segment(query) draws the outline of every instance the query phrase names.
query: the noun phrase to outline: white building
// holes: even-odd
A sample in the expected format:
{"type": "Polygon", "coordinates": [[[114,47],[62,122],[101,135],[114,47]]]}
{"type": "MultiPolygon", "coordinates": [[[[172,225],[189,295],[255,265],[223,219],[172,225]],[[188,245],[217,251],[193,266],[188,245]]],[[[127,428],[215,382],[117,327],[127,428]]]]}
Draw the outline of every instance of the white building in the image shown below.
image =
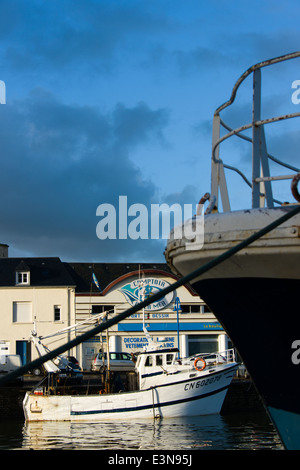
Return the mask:
{"type": "MultiPolygon", "coordinates": [[[[35,327],[39,336],[46,336],[75,323],[75,285],[64,264],[57,258],[9,258],[1,257],[0,262],[0,313],[1,317],[0,330],[1,353],[14,354],[20,354],[23,364],[29,362],[38,356],[34,346],[30,341],[31,332],[35,327]]],[[[50,347],[54,348],[65,343],[65,337],[51,342],[50,347]]]]}
{"type": "MultiPolygon", "coordinates": [[[[31,332],[36,328],[38,336],[49,337],[43,342],[51,350],[67,342],[80,334],[79,330],[67,330],[67,334],[60,336],[50,336],[57,332],[88,319],[94,320],[99,313],[107,312],[108,316],[117,315],[142,300],[143,292],[149,296],[177,280],[166,264],[86,263],[66,263],[57,258],[6,258],[4,245],[4,257],[0,257],[0,353],[19,354],[24,364],[36,358],[37,354],[34,346],[30,341],[31,332]],[[145,285],[142,290],[140,283],[141,279],[145,285]]],[[[156,339],[166,338],[170,346],[179,347],[181,358],[199,352],[221,351],[227,348],[228,340],[221,326],[209,309],[188,284],[169,294],[145,309],[145,320],[148,331],[156,339]]],[[[143,311],[138,312],[113,326],[109,331],[109,350],[117,352],[138,352],[145,344],[146,339],[143,330],[143,311]]],[[[74,348],[68,354],[76,356],[84,370],[90,370],[91,362],[100,348],[106,347],[108,333],[104,332],[74,348]]]]}

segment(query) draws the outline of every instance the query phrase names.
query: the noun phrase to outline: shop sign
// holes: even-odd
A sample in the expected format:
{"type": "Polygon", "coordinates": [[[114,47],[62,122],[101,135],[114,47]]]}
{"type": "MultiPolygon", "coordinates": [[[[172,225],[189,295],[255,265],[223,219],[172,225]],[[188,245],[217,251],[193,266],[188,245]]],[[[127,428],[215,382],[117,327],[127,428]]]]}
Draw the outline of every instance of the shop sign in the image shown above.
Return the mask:
{"type": "MultiPolygon", "coordinates": [[[[138,279],[131,282],[132,283],[127,284],[120,289],[127,301],[129,303],[133,306],[135,306],[142,301],[150,298],[156,293],[161,291],[170,285],[170,283],[160,278],[146,278],[142,280],[138,279]]],[[[174,292],[171,292],[158,300],[152,304],[148,305],[144,310],[151,311],[157,311],[166,308],[173,300],[174,296],[174,292]]]]}
{"type": "MultiPolygon", "coordinates": [[[[123,339],[124,343],[125,349],[141,349],[147,346],[148,342],[147,338],[143,337],[134,337],[130,336],[123,339]]],[[[174,348],[175,346],[175,338],[174,336],[172,337],[163,338],[157,337],[152,339],[157,342],[161,342],[165,346],[163,347],[174,348]]]]}

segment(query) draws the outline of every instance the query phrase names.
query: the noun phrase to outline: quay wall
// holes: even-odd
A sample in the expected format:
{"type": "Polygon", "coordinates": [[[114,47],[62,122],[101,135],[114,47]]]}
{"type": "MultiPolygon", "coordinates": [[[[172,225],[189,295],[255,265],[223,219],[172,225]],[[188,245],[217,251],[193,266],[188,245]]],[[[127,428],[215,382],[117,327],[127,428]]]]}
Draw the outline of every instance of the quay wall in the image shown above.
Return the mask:
{"type": "Polygon", "coordinates": [[[252,380],[250,379],[237,379],[232,381],[229,388],[221,410],[221,415],[225,415],[242,412],[266,412],[262,401],[258,393],[252,380]]]}

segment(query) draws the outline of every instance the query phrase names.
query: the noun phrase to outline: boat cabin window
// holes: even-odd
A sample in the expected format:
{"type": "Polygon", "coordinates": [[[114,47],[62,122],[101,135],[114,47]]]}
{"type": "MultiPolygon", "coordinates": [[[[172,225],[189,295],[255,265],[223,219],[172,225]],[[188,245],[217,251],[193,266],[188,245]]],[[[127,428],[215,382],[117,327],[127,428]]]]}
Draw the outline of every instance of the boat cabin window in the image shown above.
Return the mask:
{"type": "Polygon", "coordinates": [[[166,364],[172,364],[174,355],[172,354],[167,354],[166,357],[166,364]]]}
{"type": "Polygon", "coordinates": [[[153,357],[151,356],[147,356],[145,363],[145,367],[148,367],[153,365],[153,357]]]}
{"type": "Polygon", "coordinates": [[[157,355],[156,358],[156,366],[162,366],[163,364],[163,356],[161,355],[157,355]]]}

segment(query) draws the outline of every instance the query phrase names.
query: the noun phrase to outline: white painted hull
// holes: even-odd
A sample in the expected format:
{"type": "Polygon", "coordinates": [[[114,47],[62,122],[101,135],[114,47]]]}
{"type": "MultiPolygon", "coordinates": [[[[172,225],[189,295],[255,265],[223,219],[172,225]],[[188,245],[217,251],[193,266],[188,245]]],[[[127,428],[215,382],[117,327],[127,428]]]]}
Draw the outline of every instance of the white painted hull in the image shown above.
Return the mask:
{"type": "Polygon", "coordinates": [[[69,395],[50,395],[46,396],[34,394],[27,392],[24,399],[23,406],[26,421],[87,421],[91,422],[143,418],[163,417],[162,418],[185,416],[206,415],[219,413],[223,404],[227,390],[236,371],[236,365],[223,366],[220,371],[203,374],[198,373],[193,377],[159,386],[146,390],[116,394],[75,396],[69,395]]]}
{"type": "MultiPolygon", "coordinates": [[[[294,206],[283,206],[275,209],[255,209],[225,213],[210,214],[204,217],[204,244],[201,236],[192,241],[184,239],[169,241],[165,254],[168,263],[172,270],[184,276],[204,265],[275,220],[278,219],[294,206]]],[[[284,277],[291,279],[299,279],[300,247],[300,215],[297,215],[244,249],[202,275],[201,279],[215,279],[251,277],[260,278],[275,278],[280,279],[284,277]]],[[[193,283],[200,279],[196,277],[193,283]]]]}

